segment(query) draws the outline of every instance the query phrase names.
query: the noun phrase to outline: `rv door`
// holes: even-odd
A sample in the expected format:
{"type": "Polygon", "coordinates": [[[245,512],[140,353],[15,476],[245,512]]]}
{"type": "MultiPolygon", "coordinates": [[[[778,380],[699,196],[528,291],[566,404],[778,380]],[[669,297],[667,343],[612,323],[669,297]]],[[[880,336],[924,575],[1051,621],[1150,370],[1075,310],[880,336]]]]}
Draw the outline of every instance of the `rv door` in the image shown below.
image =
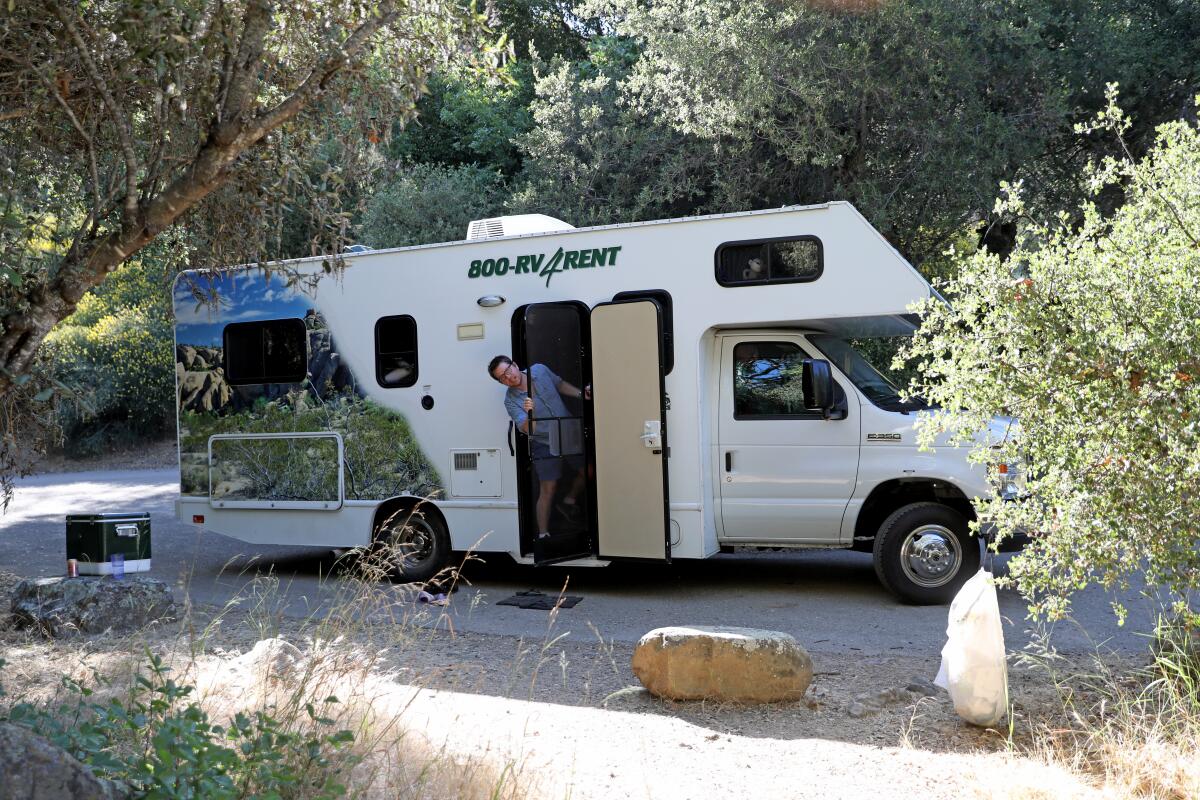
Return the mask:
{"type": "Polygon", "coordinates": [[[514,319],[514,357],[525,372],[529,397],[534,400],[534,411],[529,414],[529,436],[522,436],[517,457],[521,550],[532,553],[538,564],[590,556],[595,552],[589,467],[589,450],[585,438],[588,426],[585,403],[566,387],[582,390],[591,380],[587,356],[589,340],[588,307],[578,302],[530,304],[514,319]]]}
{"type": "Polygon", "coordinates": [[[651,299],[600,304],[591,313],[591,353],[594,429],[597,554],[602,558],[630,558],[670,560],[670,529],[667,478],[667,440],[663,361],[661,308],[651,299]]]}

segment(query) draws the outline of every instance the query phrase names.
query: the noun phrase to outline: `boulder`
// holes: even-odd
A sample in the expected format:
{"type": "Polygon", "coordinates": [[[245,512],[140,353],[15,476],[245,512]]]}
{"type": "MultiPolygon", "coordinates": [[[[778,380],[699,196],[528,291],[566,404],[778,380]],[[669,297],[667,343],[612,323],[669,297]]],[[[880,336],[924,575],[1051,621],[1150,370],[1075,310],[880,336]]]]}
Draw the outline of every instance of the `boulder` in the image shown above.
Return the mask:
{"type": "Polygon", "coordinates": [[[108,577],[48,578],[23,580],[14,589],[11,602],[12,614],[18,625],[38,628],[48,635],[57,637],[77,633],[93,634],[111,630],[119,633],[137,630],[153,623],[175,619],[176,605],[169,587],[161,580],[133,574],[119,580],[108,577]]]}
{"type": "Polygon", "coordinates": [[[656,696],[677,700],[705,699],[750,703],[793,701],[801,699],[812,680],[813,670],[810,655],[790,636],[781,632],[733,627],[667,627],[653,630],[642,637],[634,651],[632,662],[633,671],[648,690],[656,696]]]}
{"type": "Polygon", "coordinates": [[[47,740],[16,724],[0,722],[0,800],[61,800],[66,797],[75,800],[111,800],[122,794],[114,790],[113,785],[96,777],[87,767],[68,753],[47,740]]]}

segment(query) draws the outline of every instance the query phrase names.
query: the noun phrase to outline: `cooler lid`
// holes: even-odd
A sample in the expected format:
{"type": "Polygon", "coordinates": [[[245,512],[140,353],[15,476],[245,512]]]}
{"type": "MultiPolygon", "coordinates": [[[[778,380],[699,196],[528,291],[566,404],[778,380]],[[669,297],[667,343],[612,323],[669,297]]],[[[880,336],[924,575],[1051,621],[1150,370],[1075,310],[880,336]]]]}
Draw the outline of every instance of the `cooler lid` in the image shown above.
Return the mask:
{"type": "Polygon", "coordinates": [[[109,513],[87,514],[70,514],[65,516],[66,522],[148,522],[150,518],[149,512],[133,512],[131,513],[109,513]]]}

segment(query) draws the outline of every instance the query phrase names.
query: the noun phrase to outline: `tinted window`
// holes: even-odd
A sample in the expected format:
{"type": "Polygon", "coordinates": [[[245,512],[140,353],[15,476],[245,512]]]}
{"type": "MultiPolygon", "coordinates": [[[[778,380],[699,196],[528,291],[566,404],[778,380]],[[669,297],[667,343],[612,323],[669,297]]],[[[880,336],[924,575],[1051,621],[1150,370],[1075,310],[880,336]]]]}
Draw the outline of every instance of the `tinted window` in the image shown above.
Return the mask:
{"type": "Polygon", "coordinates": [[[718,249],[716,259],[716,276],[719,283],[725,286],[755,285],[812,281],[819,277],[823,268],[823,254],[820,239],[806,236],[790,238],[728,243],[718,249]]]}
{"type": "Polygon", "coordinates": [[[376,323],[375,330],[377,380],[380,385],[387,388],[408,387],[415,384],[418,376],[417,327],[414,317],[406,315],[380,318],[376,323]]]}
{"type": "Polygon", "coordinates": [[[223,333],[224,368],[226,380],[232,384],[297,383],[307,378],[307,332],[304,322],[299,319],[272,320],[230,324],[225,327],[223,333]]]}

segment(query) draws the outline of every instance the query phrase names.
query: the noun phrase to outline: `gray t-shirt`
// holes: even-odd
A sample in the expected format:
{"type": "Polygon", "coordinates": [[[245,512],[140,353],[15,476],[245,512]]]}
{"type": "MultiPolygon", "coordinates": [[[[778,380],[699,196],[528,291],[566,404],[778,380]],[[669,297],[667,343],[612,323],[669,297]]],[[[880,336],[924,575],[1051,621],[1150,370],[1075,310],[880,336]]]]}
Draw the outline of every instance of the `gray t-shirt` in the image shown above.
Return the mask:
{"type": "MultiPolygon", "coordinates": [[[[532,385],[534,401],[534,431],[531,438],[544,444],[549,444],[550,436],[550,425],[537,425],[538,419],[563,418],[572,416],[567,409],[557,387],[563,380],[546,366],[539,363],[531,366],[529,370],[529,380],[532,385]]],[[[526,422],[528,416],[523,407],[527,393],[515,387],[508,387],[505,398],[505,406],[510,416],[519,428],[526,422]]]]}

